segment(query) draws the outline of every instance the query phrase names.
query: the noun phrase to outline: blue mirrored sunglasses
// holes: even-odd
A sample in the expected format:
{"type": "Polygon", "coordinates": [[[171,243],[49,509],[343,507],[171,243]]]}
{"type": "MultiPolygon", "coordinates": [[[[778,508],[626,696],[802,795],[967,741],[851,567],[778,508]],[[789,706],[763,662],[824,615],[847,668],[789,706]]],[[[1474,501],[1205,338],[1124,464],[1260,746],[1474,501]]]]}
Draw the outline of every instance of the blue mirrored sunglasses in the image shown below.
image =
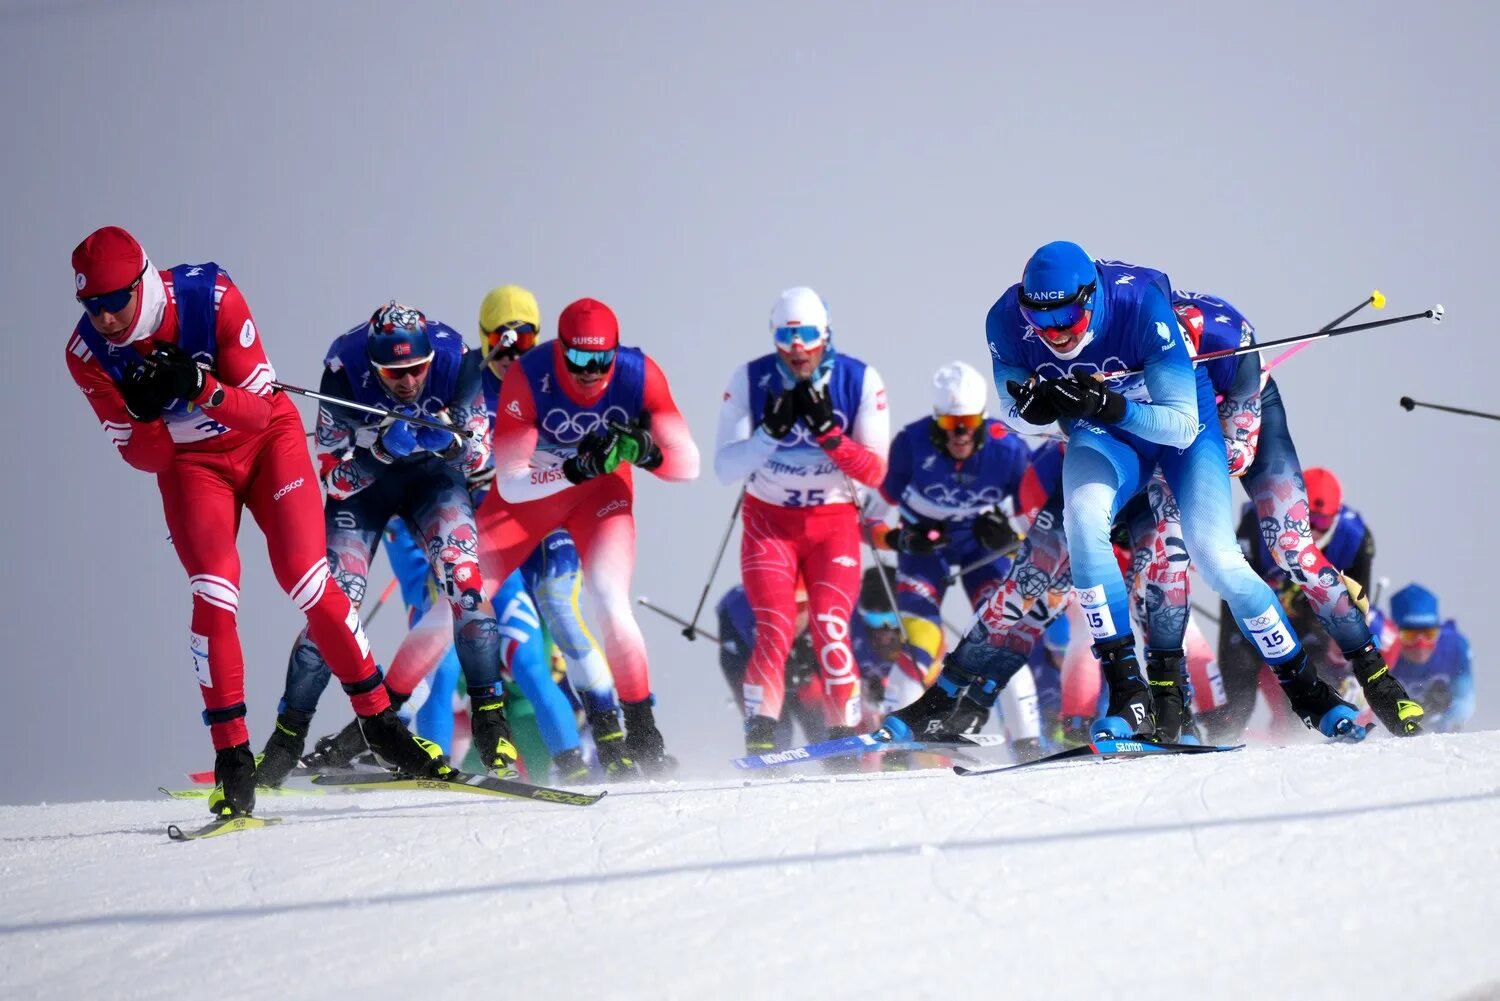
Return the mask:
{"type": "Polygon", "coordinates": [[[821,345],[826,337],[826,331],[822,328],[815,325],[795,325],[779,327],[774,331],[775,342],[778,348],[789,351],[794,345],[799,343],[807,350],[821,345]]]}
{"type": "Polygon", "coordinates": [[[570,371],[585,373],[598,373],[608,371],[612,365],[616,353],[614,349],[602,351],[589,351],[569,348],[564,351],[566,365],[570,371]]]}
{"type": "Polygon", "coordinates": [[[131,296],[144,278],[144,267],[135,280],[125,287],[98,295],[86,297],[78,296],[78,301],[91,316],[98,316],[101,312],[118,313],[128,305],[131,296]]]}
{"type": "Polygon", "coordinates": [[[862,610],[861,615],[866,625],[872,629],[899,629],[899,621],[897,615],[894,611],[877,612],[862,610]]]}
{"type": "Polygon", "coordinates": [[[1022,289],[1018,294],[1019,309],[1027,322],[1038,329],[1081,330],[1085,328],[1092,312],[1092,299],[1097,283],[1091,283],[1079,288],[1073,295],[1061,300],[1033,299],[1022,289]]]}

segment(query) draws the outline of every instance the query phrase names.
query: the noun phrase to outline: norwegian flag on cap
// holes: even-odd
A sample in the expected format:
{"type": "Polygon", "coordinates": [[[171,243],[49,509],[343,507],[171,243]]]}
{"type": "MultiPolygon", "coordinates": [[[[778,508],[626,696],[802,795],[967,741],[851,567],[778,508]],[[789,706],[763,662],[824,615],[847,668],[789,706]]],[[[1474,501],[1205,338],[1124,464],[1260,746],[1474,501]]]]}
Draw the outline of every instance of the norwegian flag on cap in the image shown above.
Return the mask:
{"type": "Polygon", "coordinates": [[[130,233],[120,227],[108,226],[94,231],[73,250],[72,265],[75,275],[75,290],[79,297],[97,296],[126,287],[138,277],[146,266],[146,256],[141,246],[130,233]]]}

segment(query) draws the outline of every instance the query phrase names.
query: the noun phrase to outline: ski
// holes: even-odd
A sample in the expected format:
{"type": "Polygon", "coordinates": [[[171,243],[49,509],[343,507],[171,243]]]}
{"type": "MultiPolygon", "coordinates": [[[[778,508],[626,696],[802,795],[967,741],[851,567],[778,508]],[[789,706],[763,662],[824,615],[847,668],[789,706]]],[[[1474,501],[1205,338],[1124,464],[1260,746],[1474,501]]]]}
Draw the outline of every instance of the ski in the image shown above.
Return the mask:
{"type": "Polygon", "coordinates": [[[960,776],[980,776],[1081,758],[1142,757],[1154,754],[1197,754],[1236,751],[1245,745],[1221,745],[1166,743],[1143,740],[1098,739],[1092,742],[1066,749],[1025,762],[1009,765],[974,769],[959,765],[952,770],[960,776]]]}
{"type": "Polygon", "coordinates": [[[451,779],[440,779],[385,773],[349,774],[317,774],[311,780],[317,786],[366,791],[394,791],[413,790],[467,793],[500,797],[517,798],[576,806],[590,806],[602,799],[607,793],[580,793],[531,784],[516,780],[456,771],[451,779]]]}
{"type": "MultiPolygon", "coordinates": [[[[320,774],[386,774],[385,769],[375,766],[351,765],[345,768],[315,768],[299,762],[285,777],[294,779],[307,778],[320,774]]],[[[188,779],[192,784],[213,786],[217,781],[213,770],[185,773],[188,779]]]]}
{"type": "MultiPolygon", "coordinates": [[[[256,789],[257,797],[272,797],[319,796],[327,794],[325,790],[297,787],[271,787],[261,786],[256,789]]],[[[159,792],[170,798],[188,800],[206,800],[212,795],[213,789],[200,786],[186,789],[171,789],[163,786],[158,788],[159,792]]]]}
{"type": "Polygon", "coordinates": [[[746,756],[732,759],[732,764],[741,769],[761,769],[814,760],[821,760],[856,754],[898,751],[947,751],[1002,746],[1007,742],[1003,736],[995,734],[951,735],[929,737],[921,740],[895,741],[881,738],[877,733],[859,734],[781,751],[746,756]]]}
{"type": "Polygon", "coordinates": [[[228,818],[219,818],[200,828],[185,830],[174,824],[167,827],[167,834],[172,841],[187,841],[198,840],[281,824],[281,817],[259,817],[242,815],[228,818]]]}

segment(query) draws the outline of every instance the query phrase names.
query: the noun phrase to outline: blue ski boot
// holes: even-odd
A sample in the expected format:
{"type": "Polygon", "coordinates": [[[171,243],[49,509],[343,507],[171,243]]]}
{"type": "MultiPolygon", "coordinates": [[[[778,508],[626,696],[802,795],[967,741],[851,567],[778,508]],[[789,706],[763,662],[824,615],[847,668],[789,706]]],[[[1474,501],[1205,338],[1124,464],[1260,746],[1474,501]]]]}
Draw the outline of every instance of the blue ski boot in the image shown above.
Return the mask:
{"type": "Polygon", "coordinates": [[[1095,722],[1090,731],[1094,739],[1152,739],[1156,729],[1155,711],[1151,689],[1147,683],[1134,652],[1134,638],[1127,635],[1094,646],[1094,652],[1099,661],[1110,695],[1106,715],[1095,722]]]}
{"type": "Polygon", "coordinates": [[[1295,714],[1311,729],[1315,729],[1331,740],[1358,742],[1366,736],[1366,728],[1357,724],[1357,711],[1353,706],[1341,699],[1317,674],[1308,661],[1306,651],[1300,651],[1293,660],[1281,665],[1273,665],[1273,670],[1295,714]]]}

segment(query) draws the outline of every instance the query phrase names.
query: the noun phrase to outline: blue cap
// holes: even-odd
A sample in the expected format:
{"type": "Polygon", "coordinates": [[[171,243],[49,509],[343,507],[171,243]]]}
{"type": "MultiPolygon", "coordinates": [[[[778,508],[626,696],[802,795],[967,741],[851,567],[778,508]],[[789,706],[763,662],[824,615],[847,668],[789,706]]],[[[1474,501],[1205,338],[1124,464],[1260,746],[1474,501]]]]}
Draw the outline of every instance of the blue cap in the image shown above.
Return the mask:
{"type": "Polygon", "coordinates": [[[1043,307],[1051,302],[1060,305],[1076,300],[1081,289],[1097,282],[1098,274],[1093,261],[1079,245],[1066,241],[1056,241],[1040,247],[1028,261],[1024,269],[1021,284],[1025,299],[1034,307],[1043,307]]]}
{"type": "Polygon", "coordinates": [[[1391,616],[1398,628],[1435,628],[1441,625],[1437,597],[1419,584],[1413,583],[1394,594],[1391,599],[1391,616]]]}
{"type": "Polygon", "coordinates": [[[1052,624],[1048,626],[1043,635],[1043,643],[1048,650],[1059,655],[1066,649],[1070,641],[1071,629],[1070,622],[1065,614],[1059,616],[1052,624]]]}
{"type": "Polygon", "coordinates": [[[402,367],[430,360],[434,353],[427,334],[427,320],[420,310],[393,301],[373,312],[368,328],[367,351],[371,364],[389,367],[402,367]]]}

